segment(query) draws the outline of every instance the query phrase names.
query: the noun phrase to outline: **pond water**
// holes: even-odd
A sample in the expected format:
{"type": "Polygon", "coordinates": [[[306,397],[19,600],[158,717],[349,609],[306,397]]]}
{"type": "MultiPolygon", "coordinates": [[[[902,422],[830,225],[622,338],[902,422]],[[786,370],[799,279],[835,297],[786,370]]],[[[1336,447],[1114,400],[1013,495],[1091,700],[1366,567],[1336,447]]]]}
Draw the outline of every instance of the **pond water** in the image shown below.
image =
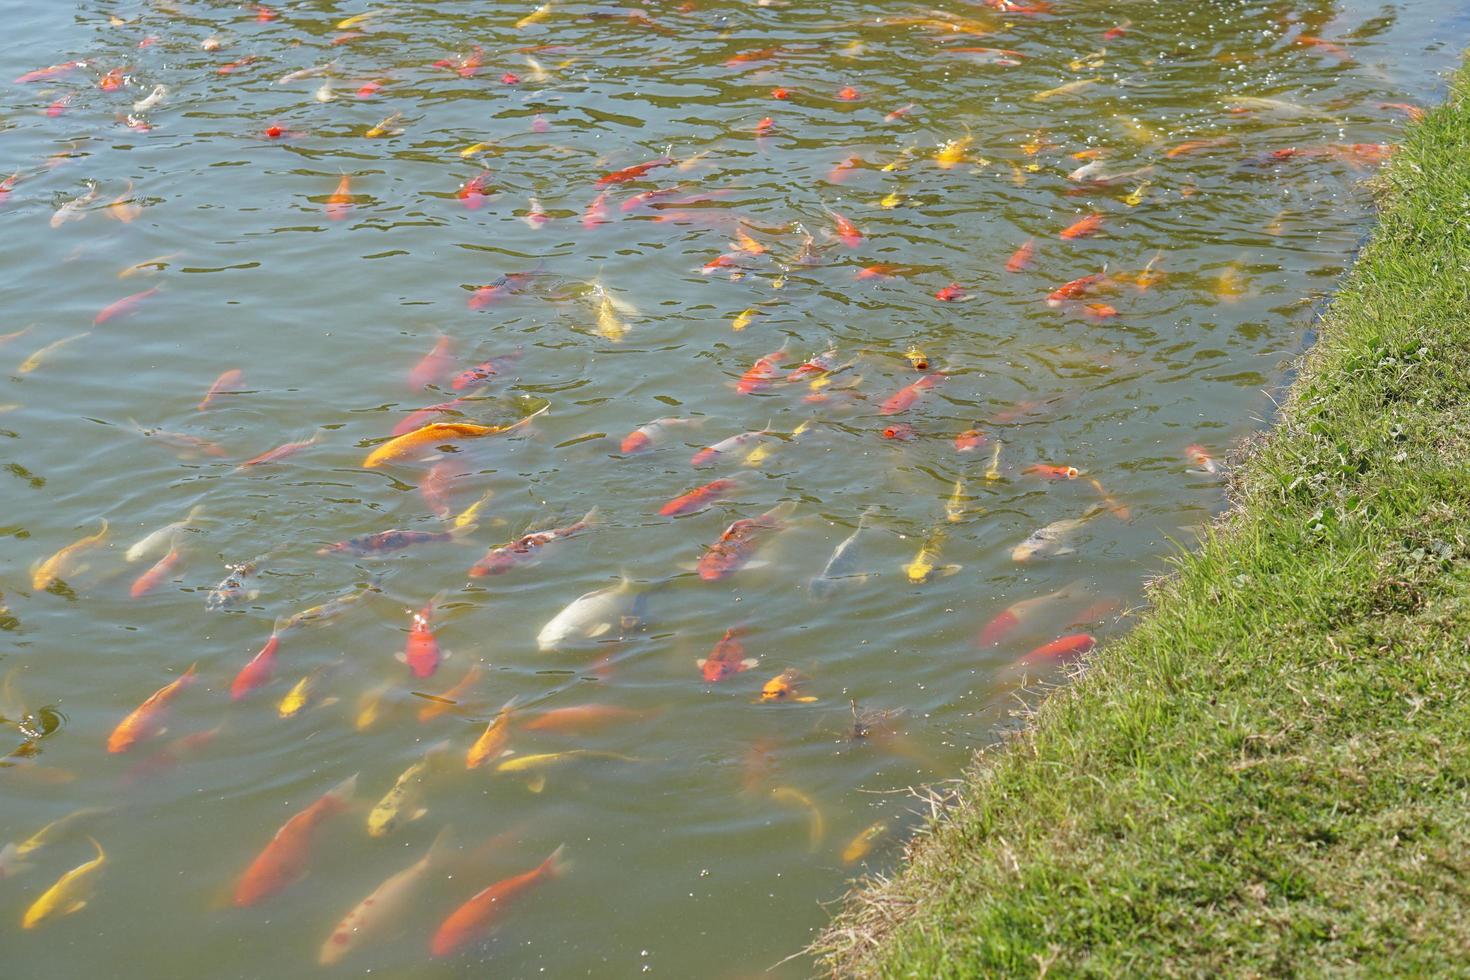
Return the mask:
{"type": "Polygon", "coordinates": [[[1368,226],[1370,177],[1417,109],[1441,98],[1464,16],[1427,3],[711,3],[212,3],[33,3],[10,12],[0,67],[0,259],[7,270],[0,341],[1,520],[0,718],[0,924],[8,976],[270,977],[547,975],[802,976],[812,964],[797,956],[856,874],[891,869],[922,805],[906,789],[953,777],[1088,646],[1125,630],[1144,583],[1221,507],[1228,450],[1271,416],[1272,397],[1368,226]]]}

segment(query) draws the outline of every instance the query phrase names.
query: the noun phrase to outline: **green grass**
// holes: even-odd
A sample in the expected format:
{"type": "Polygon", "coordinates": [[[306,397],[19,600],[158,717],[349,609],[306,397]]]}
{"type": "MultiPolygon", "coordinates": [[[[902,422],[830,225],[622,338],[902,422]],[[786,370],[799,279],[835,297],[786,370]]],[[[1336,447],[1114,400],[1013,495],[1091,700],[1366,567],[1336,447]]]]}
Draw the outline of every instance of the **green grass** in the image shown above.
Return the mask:
{"type": "Polygon", "coordinates": [[[1470,975],[1470,71],[1461,69],[1448,102],[1414,128],[1379,180],[1381,224],[1336,298],[1275,427],[1250,446],[1232,481],[1237,507],[1152,592],[1152,608],[1133,632],[1101,649],[1081,678],[1044,701],[1027,733],[977,760],[956,807],[912,843],[900,873],[855,890],[815,949],[831,973],[866,976],[1161,976],[1470,975]]]}

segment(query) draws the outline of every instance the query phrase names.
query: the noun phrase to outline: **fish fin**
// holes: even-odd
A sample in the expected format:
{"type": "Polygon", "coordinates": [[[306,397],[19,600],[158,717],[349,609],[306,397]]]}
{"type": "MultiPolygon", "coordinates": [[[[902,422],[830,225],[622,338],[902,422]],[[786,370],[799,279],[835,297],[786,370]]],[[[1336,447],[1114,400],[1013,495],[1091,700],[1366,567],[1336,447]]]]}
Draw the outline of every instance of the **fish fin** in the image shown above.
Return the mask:
{"type": "Polygon", "coordinates": [[[760,662],[758,658],[746,658],[740,661],[742,668],[747,670],[758,666],[760,662]]]}
{"type": "Polygon", "coordinates": [[[320,701],[317,706],[320,708],[328,707],[339,702],[341,699],[335,696],[330,696],[320,701]]]}
{"type": "Polygon", "coordinates": [[[955,574],[963,569],[963,565],[959,564],[951,564],[940,567],[937,571],[940,576],[949,576],[955,574]]]}
{"type": "Polygon", "coordinates": [[[84,908],[88,904],[86,900],[77,900],[66,907],[62,914],[67,915],[73,914],[84,908]]]}
{"type": "Polygon", "coordinates": [[[746,563],[743,568],[747,570],[750,570],[770,567],[771,562],[766,560],[754,560],[746,563]]]}
{"type": "Polygon", "coordinates": [[[541,866],[549,876],[556,877],[562,876],[572,869],[572,863],[564,857],[565,845],[561,844],[544,861],[541,866]]]}
{"type": "Polygon", "coordinates": [[[698,668],[702,670],[707,662],[708,662],[706,658],[700,658],[695,661],[698,668]]]}
{"type": "Polygon", "coordinates": [[[582,518],[579,523],[589,526],[596,524],[600,518],[600,506],[593,506],[582,518]]]}
{"type": "Polygon", "coordinates": [[[594,639],[604,635],[611,631],[613,626],[612,622],[605,622],[599,624],[592,630],[585,634],[590,638],[594,639]]]}
{"type": "Polygon", "coordinates": [[[409,816],[409,822],[413,822],[418,820],[425,816],[428,812],[427,808],[420,807],[409,816]]]}
{"type": "Polygon", "coordinates": [[[399,662],[404,664],[408,663],[406,653],[402,652],[394,653],[394,659],[399,662]]]}
{"type": "Polygon", "coordinates": [[[350,800],[355,793],[358,778],[358,774],[354,774],[341,782],[328,791],[327,795],[343,801],[350,800]]]}
{"type": "Polygon", "coordinates": [[[542,774],[537,774],[528,778],[526,784],[530,792],[537,794],[541,793],[544,789],[546,784],[546,777],[542,774]]]}

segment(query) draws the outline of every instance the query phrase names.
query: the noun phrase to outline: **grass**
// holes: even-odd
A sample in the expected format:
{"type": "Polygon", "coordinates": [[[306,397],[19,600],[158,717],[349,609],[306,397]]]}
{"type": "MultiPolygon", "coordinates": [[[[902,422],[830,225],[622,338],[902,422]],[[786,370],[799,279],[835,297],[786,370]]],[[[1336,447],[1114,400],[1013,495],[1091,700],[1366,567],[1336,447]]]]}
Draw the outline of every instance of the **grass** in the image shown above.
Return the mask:
{"type": "Polygon", "coordinates": [[[1456,77],[1450,99],[1414,128],[1379,178],[1380,225],[1334,301],[1274,428],[1249,446],[1232,479],[1237,506],[1151,592],[1152,608],[1135,630],[1092,657],[1083,676],[1043,702],[1027,732],[976,761],[953,808],[915,839],[897,876],[861,883],[814,948],[824,969],[843,976],[1164,976],[1467,975],[1470,957],[1470,66],[1456,77]]]}

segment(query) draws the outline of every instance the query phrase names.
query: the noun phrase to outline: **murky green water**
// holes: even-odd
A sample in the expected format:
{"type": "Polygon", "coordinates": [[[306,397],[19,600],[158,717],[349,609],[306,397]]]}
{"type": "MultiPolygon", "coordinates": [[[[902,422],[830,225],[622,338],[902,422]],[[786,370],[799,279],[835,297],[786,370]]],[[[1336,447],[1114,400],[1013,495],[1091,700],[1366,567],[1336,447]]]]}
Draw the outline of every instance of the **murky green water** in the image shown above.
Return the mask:
{"type": "Polygon", "coordinates": [[[1020,687],[1059,677],[1058,659],[1027,652],[1065,635],[1112,636],[1168,553],[1222,505],[1222,477],[1200,470],[1267,417],[1287,363],[1366,228],[1365,178],[1413,106],[1434,102],[1466,22],[1455,4],[1054,3],[1049,14],[975,6],[713,4],[636,8],[566,3],[519,27],[532,6],[446,2],[383,6],[283,3],[272,18],[234,4],[36,4],[11,12],[3,61],[3,260],[4,670],[0,840],[21,843],[50,821],[92,807],[22,858],[0,853],[0,916],[7,976],[221,976],[756,975],[805,945],[853,874],[890,867],[918,804],[903,788],[950,777],[1010,723],[1020,687]],[[505,902],[490,927],[432,962],[429,941],[457,906],[564,844],[569,871],[505,902]],[[262,900],[238,909],[242,876],[283,823],[356,772],[355,803],[326,817],[262,900]],[[361,465],[408,411],[469,395],[441,420],[503,425],[549,407],[510,434],[440,439],[377,468],[361,465]],[[446,826],[449,843],[334,968],[317,965],[333,927],[384,880],[414,864],[446,826]],[[542,627],[580,594],[614,585],[623,573],[636,585],[598,637],[539,651],[542,627]],[[791,516],[758,534],[755,562],[715,581],[694,572],[727,525],[787,505],[791,516]],[[599,521],[499,575],[466,577],[485,550],[533,530],[565,527],[596,506],[599,521]],[[283,628],[270,683],[237,677],[279,623],[303,609],[368,589],[320,628],[283,628]],[[129,545],[197,508],[153,590],[134,598],[135,580],[170,549],[127,562],[129,545]],[[317,549],[391,528],[442,534],[459,524],[458,538],[378,556],[317,549]],[[136,745],[113,733],[129,712],[195,663],[198,673],[136,745]],[[429,752],[404,812],[427,815],[371,837],[369,809],[429,752]],[[59,876],[94,856],[90,835],[107,853],[33,930],[21,920],[59,876]],[[707,683],[698,665],[733,627],[755,668],[707,683]],[[439,597],[429,617],[446,660],[403,666],[411,616],[439,597]],[[686,517],[659,516],[665,501],[712,480],[735,477],[728,494],[686,517]],[[1054,556],[1014,560],[1028,534],[1059,521],[1079,521],[1054,556]],[[634,428],[667,415],[694,419],[642,454],[620,451],[634,428]],[[237,604],[205,608],[228,562],[257,565],[237,604]],[[508,700],[519,699],[483,765],[468,770],[465,756],[508,700]],[[879,406],[922,376],[904,355],[925,353],[933,386],[893,415],[879,406]],[[56,562],[51,583],[30,569],[108,521],[106,542],[56,562]],[[810,584],[868,511],[843,579],[810,584]],[[737,383],[758,358],[783,350],[779,377],[744,394],[737,383]],[[694,469],[697,449],[766,426],[771,433],[694,469]],[[789,668],[802,675],[792,698],[759,704],[762,685],[789,668]],[[989,624],[1012,604],[1061,591],[1011,629],[989,624]],[[453,391],[456,374],[499,357],[491,383],[453,391]],[[411,372],[444,335],[448,370],[411,372]],[[785,377],[830,348],[836,373],[785,377]],[[311,443],[276,463],[236,467],[275,446],[311,443]],[[87,66],[12,85],[21,73],[77,59],[87,66]],[[661,165],[598,189],[601,175],[653,161],[661,165]],[[1063,239],[1059,232],[1097,212],[1098,233],[1063,239]],[[1039,464],[1084,471],[1053,482],[1027,469],[1039,464]],[[583,705],[618,709],[579,718],[545,712],[583,705]],[[238,370],[214,400],[198,407],[216,376],[238,370]],[[1007,272],[1013,252],[1035,239],[1027,267],[1007,272]],[[867,854],[849,843],[880,820],[867,854]],[[1089,274],[1076,298],[1047,296],[1089,274]]]}

